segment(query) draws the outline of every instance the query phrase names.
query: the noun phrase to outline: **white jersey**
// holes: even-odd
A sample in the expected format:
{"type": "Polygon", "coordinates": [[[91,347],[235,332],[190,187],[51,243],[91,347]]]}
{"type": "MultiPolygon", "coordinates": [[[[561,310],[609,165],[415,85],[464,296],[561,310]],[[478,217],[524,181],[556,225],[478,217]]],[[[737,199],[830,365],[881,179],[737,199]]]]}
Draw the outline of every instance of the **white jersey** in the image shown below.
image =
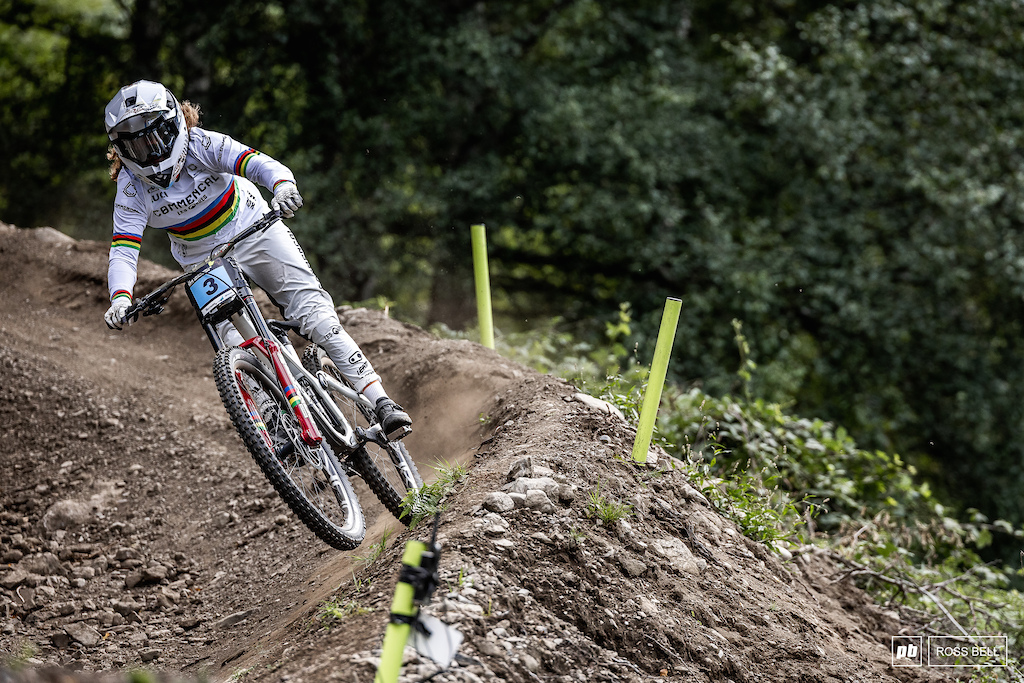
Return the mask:
{"type": "Polygon", "coordinates": [[[144,231],[147,227],[167,231],[174,257],[182,264],[198,261],[215,246],[230,239],[270,209],[252,180],[271,191],[281,182],[294,182],[294,176],[285,165],[223,134],[194,127],[189,130],[188,150],[185,165],[178,179],[167,189],[157,187],[137,178],[124,166],[119,173],[113,213],[113,238],[109,255],[108,286],[111,300],[119,296],[131,297],[137,276],[137,265],[144,231]]]}

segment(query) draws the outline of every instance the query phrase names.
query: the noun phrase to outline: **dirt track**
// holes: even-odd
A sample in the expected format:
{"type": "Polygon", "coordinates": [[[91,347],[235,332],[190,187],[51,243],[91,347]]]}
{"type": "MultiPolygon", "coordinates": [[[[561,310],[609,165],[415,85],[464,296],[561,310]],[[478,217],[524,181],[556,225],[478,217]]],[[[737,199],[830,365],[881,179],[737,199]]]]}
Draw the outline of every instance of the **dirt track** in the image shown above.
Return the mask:
{"type": "MultiPolygon", "coordinates": [[[[226,418],[211,379],[211,351],[182,295],[167,313],[117,334],[104,327],[106,245],[71,240],[50,229],[18,230],[0,225],[0,411],[3,415],[0,466],[7,476],[0,488],[0,648],[5,660],[37,672],[48,666],[114,674],[139,667],[191,678],[280,681],[371,680],[403,543],[428,531],[407,532],[357,483],[371,529],[362,547],[348,554],[331,550],[298,523],[258,472],[226,418]],[[324,604],[338,605],[342,618],[324,617],[324,604]],[[382,537],[387,550],[369,559],[382,537]]],[[[462,462],[471,470],[442,519],[442,584],[431,611],[464,631],[467,662],[434,680],[475,681],[580,680],[811,681],[941,680],[936,671],[890,668],[889,638],[901,627],[847,582],[830,583],[836,569],[811,552],[786,562],[737,533],[733,525],[703,503],[678,470],[640,471],[625,462],[633,435],[620,419],[577,400],[572,386],[513,364],[476,344],[438,340],[421,330],[364,310],[345,310],[342,319],[417,424],[407,443],[426,479],[437,461],[462,462]],[[585,515],[593,492],[633,505],[628,523],[603,525],[585,515]],[[500,493],[528,492],[511,511],[500,493]]],[[[171,271],[144,263],[137,292],[166,279],[171,271]]],[[[436,668],[413,657],[405,674],[420,681],[436,668]]]]}

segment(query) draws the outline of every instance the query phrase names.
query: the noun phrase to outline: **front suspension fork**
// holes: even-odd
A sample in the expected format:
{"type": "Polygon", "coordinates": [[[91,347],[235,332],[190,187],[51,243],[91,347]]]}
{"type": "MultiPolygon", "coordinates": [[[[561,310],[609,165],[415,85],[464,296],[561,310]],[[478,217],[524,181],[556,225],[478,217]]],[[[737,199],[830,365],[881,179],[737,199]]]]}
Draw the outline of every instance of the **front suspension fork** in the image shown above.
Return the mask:
{"type": "Polygon", "coordinates": [[[257,336],[243,342],[240,348],[247,349],[253,346],[265,357],[272,362],[276,374],[290,407],[299,423],[303,442],[312,447],[317,447],[321,445],[323,438],[313,419],[309,409],[298,390],[296,382],[285,362],[282,351],[278,343],[268,338],[262,338],[257,336]]]}

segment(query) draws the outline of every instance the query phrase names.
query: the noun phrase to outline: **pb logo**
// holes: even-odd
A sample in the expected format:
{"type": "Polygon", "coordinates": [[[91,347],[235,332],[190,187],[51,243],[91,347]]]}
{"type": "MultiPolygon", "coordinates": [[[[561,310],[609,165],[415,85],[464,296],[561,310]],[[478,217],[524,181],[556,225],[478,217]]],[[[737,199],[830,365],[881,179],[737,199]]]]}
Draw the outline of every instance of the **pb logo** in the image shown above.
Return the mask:
{"type": "Polygon", "coordinates": [[[919,667],[923,665],[922,658],[922,653],[923,645],[921,636],[893,636],[892,641],[891,650],[893,667],[919,667]]]}
{"type": "Polygon", "coordinates": [[[901,645],[897,646],[896,659],[916,659],[919,654],[919,648],[914,644],[910,644],[908,645],[901,645]]]}

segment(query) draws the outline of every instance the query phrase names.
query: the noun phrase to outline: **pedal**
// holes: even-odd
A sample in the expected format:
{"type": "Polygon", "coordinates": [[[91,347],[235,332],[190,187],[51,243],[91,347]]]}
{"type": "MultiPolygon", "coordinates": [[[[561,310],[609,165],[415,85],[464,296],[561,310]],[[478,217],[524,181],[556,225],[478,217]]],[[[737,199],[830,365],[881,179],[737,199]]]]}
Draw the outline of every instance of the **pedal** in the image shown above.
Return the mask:
{"type": "Polygon", "coordinates": [[[399,441],[411,434],[412,430],[411,426],[405,426],[388,436],[386,438],[390,441],[399,441]]]}

